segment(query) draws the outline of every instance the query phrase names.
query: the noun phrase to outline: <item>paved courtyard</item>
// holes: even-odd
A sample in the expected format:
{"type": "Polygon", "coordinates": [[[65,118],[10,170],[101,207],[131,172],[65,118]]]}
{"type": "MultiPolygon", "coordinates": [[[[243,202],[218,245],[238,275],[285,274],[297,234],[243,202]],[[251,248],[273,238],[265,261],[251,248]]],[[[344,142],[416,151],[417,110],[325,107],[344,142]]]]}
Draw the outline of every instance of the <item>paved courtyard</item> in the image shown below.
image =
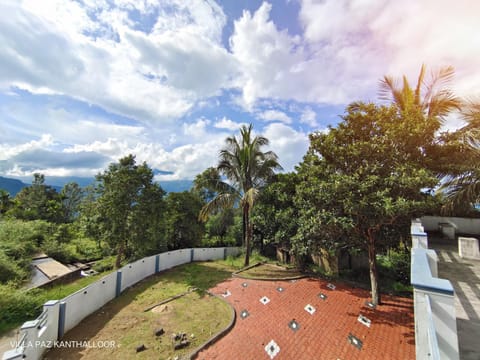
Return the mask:
{"type": "Polygon", "coordinates": [[[352,288],[341,284],[315,279],[304,279],[288,281],[263,281],[232,278],[216,286],[212,291],[226,299],[235,309],[237,318],[234,328],[225,336],[199,354],[197,358],[206,360],[215,359],[297,359],[301,360],[316,359],[415,359],[413,304],[411,299],[387,296],[383,296],[383,304],[373,309],[366,304],[369,298],[369,291],[352,288]]]}

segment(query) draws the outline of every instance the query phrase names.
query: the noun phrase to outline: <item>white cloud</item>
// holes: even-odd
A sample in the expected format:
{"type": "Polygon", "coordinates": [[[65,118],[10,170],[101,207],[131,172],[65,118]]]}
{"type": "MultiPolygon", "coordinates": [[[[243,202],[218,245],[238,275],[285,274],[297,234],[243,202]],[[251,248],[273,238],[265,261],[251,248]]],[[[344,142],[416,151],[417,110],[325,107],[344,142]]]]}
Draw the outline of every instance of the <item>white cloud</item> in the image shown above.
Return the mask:
{"type": "Polygon", "coordinates": [[[220,129],[224,129],[232,131],[236,131],[240,129],[241,126],[246,125],[246,123],[238,123],[231,120],[225,117],[214,123],[213,127],[220,129]]]}
{"type": "Polygon", "coordinates": [[[257,118],[267,121],[280,121],[284,123],[288,124],[292,123],[292,120],[288,115],[281,111],[277,110],[267,110],[258,114],[257,118]]]}
{"type": "Polygon", "coordinates": [[[300,118],[300,122],[309,126],[313,128],[317,128],[318,124],[316,120],[316,113],[310,107],[306,107],[302,112],[300,118]]]}
{"type": "Polygon", "coordinates": [[[262,134],[270,140],[269,148],[278,155],[280,164],[281,164],[285,171],[292,171],[296,165],[300,162],[308,149],[309,145],[309,140],[307,134],[296,130],[282,123],[273,123],[266,126],[262,134]]]}
{"type": "Polygon", "coordinates": [[[430,0],[420,1],[410,0],[399,2],[383,0],[331,0],[320,2],[309,0],[302,0],[300,18],[305,30],[305,38],[311,46],[317,49],[319,56],[330,50],[336,55],[330,58],[346,76],[339,78],[336,87],[358,87],[358,95],[349,100],[357,100],[366,88],[370,90],[370,100],[375,100],[375,81],[386,74],[399,76],[406,74],[414,83],[422,62],[432,69],[447,65],[451,65],[458,69],[455,87],[460,96],[472,91],[479,93],[480,76],[478,72],[476,59],[480,58],[480,38],[472,35],[480,32],[480,23],[477,15],[480,11],[480,3],[468,0],[458,0],[453,7],[451,2],[446,0],[430,0]]]}
{"type": "Polygon", "coordinates": [[[39,140],[32,140],[26,143],[16,145],[12,146],[11,144],[0,144],[0,160],[6,160],[10,158],[23,152],[30,151],[39,150],[54,145],[54,141],[53,137],[49,134],[42,134],[39,140]]]}
{"type": "Polygon", "coordinates": [[[119,1],[116,7],[106,3],[81,4],[71,0],[6,2],[0,4],[0,41],[3,47],[0,56],[0,87],[7,89],[13,85],[34,93],[62,94],[98,105],[112,112],[142,120],[171,122],[191,109],[197,101],[219,93],[222,87],[228,87],[235,73],[235,60],[219,42],[226,19],[220,7],[214,2],[191,1],[187,2],[173,1],[161,4],[145,1],[140,3],[119,1]],[[139,29],[136,22],[130,18],[129,11],[135,6],[142,13],[157,10],[159,15],[152,29],[139,29]],[[162,26],[162,21],[173,21],[177,24],[175,28],[162,26]]]}

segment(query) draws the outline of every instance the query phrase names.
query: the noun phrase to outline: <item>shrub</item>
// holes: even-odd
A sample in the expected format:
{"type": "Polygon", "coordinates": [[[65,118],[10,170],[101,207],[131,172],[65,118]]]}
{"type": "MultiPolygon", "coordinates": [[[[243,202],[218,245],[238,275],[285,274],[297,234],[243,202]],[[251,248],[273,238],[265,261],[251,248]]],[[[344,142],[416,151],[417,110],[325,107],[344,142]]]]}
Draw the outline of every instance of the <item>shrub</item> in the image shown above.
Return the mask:
{"type": "Polygon", "coordinates": [[[41,308],[43,304],[38,295],[41,290],[32,290],[28,291],[21,289],[17,289],[11,284],[4,285],[0,283],[0,307],[2,310],[0,313],[0,331],[10,329],[15,326],[26,321],[34,319],[41,313],[41,308]]]}
{"type": "Polygon", "coordinates": [[[98,272],[103,272],[108,271],[114,269],[115,264],[116,256],[108,256],[98,261],[97,260],[93,266],[93,269],[98,272]]]}
{"type": "Polygon", "coordinates": [[[13,261],[2,251],[0,249],[0,283],[14,282],[14,283],[18,284],[27,277],[28,273],[24,267],[20,267],[17,262],[13,261]]]}

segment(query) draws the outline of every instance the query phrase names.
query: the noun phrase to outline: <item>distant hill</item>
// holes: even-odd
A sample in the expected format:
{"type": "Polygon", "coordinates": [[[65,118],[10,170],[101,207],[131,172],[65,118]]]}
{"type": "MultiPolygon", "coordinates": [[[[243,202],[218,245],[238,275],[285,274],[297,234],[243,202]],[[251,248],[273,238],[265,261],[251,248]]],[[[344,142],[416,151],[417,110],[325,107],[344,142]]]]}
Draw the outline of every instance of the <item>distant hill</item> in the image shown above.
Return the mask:
{"type": "Polygon", "coordinates": [[[0,176],[0,189],[6,190],[6,191],[10,193],[10,196],[14,196],[24,187],[28,186],[28,185],[17,179],[6,178],[0,176]]]}
{"type": "MultiPolygon", "coordinates": [[[[46,176],[45,179],[46,184],[52,186],[58,191],[62,189],[64,185],[70,182],[75,182],[82,187],[85,187],[94,183],[94,178],[76,177],[66,177],[46,176]]],[[[0,189],[3,189],[9,192],[11,197],[13,197],[23,188],[31,185],[32,178],[24,178],[18,179],[8,178],[0,176],[0,189]]],[[[161,181],[160,185],[167,193],[172,192],[177,192],[188,191],[192,187],[193,181],[191,180],[172,180],[168,181],[161,181]]]]}

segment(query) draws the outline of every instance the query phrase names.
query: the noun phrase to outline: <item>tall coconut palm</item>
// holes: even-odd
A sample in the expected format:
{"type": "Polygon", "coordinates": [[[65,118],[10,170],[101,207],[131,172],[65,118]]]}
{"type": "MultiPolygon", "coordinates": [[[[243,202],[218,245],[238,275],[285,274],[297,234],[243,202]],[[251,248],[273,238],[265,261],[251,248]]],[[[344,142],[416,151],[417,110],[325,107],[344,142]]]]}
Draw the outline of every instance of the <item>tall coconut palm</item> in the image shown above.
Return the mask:
{"type": "Polygon", "coordinates": [[[447,115],[454,110],[459,110],[461,105],[460,99],[456,97],[449,87],[453,79],[454,73],[454,69],[450,66],[441,68],[436,72],[432,72],[429,82],[425,80],[426,71],[426,67],[423,63],[414,89],[404,75],[401,82],[390,76],[385,76],[380,82],[380,87],[379,91],[380,99],[390,101],[397,106],[400,111],[418,111],[423,115],[425,120],[432,124],[433,131],[437,131],[443,123],[447,115]]]}
{"type": "Polygon", "coordinates": [[[243,222],[242,228],[244,243],[246,249],[245,266],[249,265],[249,259],[252,234],[252,229],[250,218],[254,203],[260,189],[273,174],[275,170],[283,169],[278,162],[278,156],[272,151],[263,152],[261,148],[269,143],[268,139],[260,135],[254,136],[252,132],[253,126],[251,123],[248,127],[244,125],[240,130],[240,139],[234,136],[226,138],[224,148],[220,151],[217,171],[226,178],[227,182],[218,180],[212,186],[218,194],[202,208],[199,218],[204,221],[208,220],[208,215],[224,208],[232,207],[237,204],[242,208],[243,222]]]}

